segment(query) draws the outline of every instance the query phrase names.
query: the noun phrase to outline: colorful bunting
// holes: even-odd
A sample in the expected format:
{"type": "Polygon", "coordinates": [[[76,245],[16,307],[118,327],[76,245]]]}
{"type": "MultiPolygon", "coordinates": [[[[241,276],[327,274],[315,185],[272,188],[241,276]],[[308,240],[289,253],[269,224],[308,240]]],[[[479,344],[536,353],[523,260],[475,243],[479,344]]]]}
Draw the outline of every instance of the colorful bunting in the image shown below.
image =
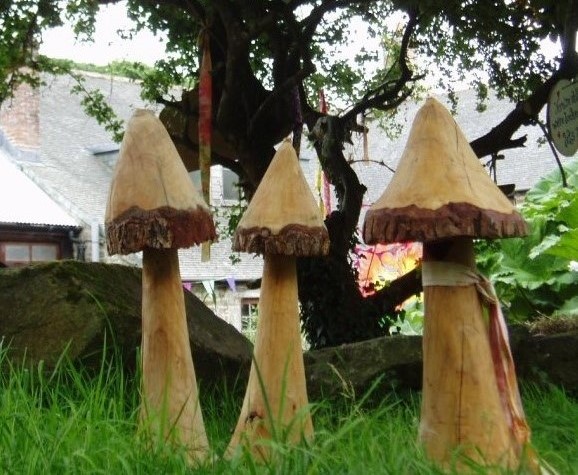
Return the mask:
{"type": "Polygon", "coordinates": [[[364,113],[362,113],[361,118],[361,123],[363,127],[363,159],[366,164],[369,162],[368,141],[368,131],[366,125],[366,117],[364,113]]]}
{"type": "Polygon", "coordinates": [[[208,295],[213,296],[215,293],[215,281],[213,280],[205,280],[201,282],[205,290],[208,295]]]}
{"type": "Polygon", "coordinates": [[[225,279],[230,289],[234,292],[236,292],[236,282],[234,278],[232,277],[230,277],[225,279]]]}

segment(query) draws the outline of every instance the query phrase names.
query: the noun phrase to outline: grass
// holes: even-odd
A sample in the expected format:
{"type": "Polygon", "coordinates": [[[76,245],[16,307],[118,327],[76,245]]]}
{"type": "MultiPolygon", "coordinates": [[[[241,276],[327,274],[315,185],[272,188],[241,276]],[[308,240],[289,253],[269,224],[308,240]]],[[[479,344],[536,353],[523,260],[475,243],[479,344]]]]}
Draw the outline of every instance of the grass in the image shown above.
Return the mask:
{"type": "MultiPolygon", "coordinates": [[[[209,437],[215,455],[207,462],[197,467],[187,467],[182,453],[161,443],[151,449],[137,437],[138,386],[135,380],[128,379],[114,363],[103,363],[99,374],[89,375],[63,359],[55,372],[47,372],[41,367],[32,370],[11,366],[0,350],[0,362],[3,370],[0,374],[0,473],[5,474],[159,474],[193,473],[224,474],[434,474],[443,473],[427,460],[416,441],[419,412],[419,394],[403,397],[389,396],[376,407],[350,396],[337,403],[324,402],[312,405],[316,435],[314,441],[291,448],[281,440],[270,442],[275,456],[271,465],[258,465],[246,454],[241,453],[229,461],[220,457],[227,445],[236,421],[241,401],[230,392],[205,395],[202,407],[209,437]]],[[[534,445],[544,459],[561,474],[578,474],[578,403],[558,388],[540,389],[525,386],[523,395],[525,407],[533,433],[534,445]]],[[[472,473],[486,473],[473,467],[472,473]]]]}

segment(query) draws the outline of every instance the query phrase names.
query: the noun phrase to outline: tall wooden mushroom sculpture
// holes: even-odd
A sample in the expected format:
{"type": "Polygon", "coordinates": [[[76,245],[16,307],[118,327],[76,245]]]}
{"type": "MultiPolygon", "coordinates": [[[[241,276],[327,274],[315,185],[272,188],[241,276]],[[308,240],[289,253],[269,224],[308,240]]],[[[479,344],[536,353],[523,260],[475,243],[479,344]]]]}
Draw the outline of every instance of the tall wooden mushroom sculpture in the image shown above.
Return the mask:
{"type": "Polygon", "coordinates": [[[259,304],[259,313],[252,367],[239,419],[227,451],[230,456],[240,446],[244,446],[259,460],[267,460],[270,454],[266,441],[277,437],[288,442],[295,442],[313,435],[313,426],[309,412],[305,378],[298,306],[296,267],[296,257],[327,254],[329,250],[329,238],[312,193],[301,170],[296,153],[289,141],[284,141],[276,153],[235,232],[233,247],[236,251],[252,252],[264,255],[264,267],[259,304]]]}
{"type": "Polygon", "coordinates": [[[178,154],[164,126],[150,111],[137,110],[128,123],[111,185],[105,220],[107,247],[110,254],[128,254],[143,250],[142,333],[142,390],[141,427],[151,434],[185,446],[190,460],[201,459],[209,448],[198,398],[198,393],[188,333],[177,249],[191,246],[216,237],[214,225],[208,207],[196,191],[178,154]]]}
{"type": "Polygon", "coordinates": [[[459,127],[446,109],[431,97],[419,111],[414,121],[405,149],[393,178],[382,195],[367,212],[363,229],[364,241],[369,244],[410,241],[423,241],[424,247],[422,278],[424,287],[425,315],[423,342],[423,387],[420,430],[420,436],[429,457],[447,466],[453,463],[452,457],[459,453],[479,463],[515,468],[523,461],[537,467],[532,457],[524,456],[530,433],[522,409],[505,325],[491,284],[476,271],[472,238],[499,238],[525,235],[528,227],[510,202],[488,176],[459,127]]]}

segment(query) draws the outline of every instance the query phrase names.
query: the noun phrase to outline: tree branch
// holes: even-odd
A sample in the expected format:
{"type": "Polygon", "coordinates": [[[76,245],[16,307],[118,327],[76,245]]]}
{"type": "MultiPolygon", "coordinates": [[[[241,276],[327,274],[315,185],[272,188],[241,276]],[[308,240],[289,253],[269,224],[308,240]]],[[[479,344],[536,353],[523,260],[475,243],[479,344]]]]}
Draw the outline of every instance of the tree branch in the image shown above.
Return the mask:
{"type": "Polygon", "coordinates": [[[496,153],[502,150],[524,146],[526,140],[526,136],[515,139],[511,139],[515,132],[523,125],[529,125],[533,123],[544,106],[547,102],[550,93],[557,81],[565,77],[572,77],[562,67],[536,89],[526,100],[518,102],[516,106],[499,124],[494,127],[485,135],[476,139],[470,143],[471,147],[479,158],[496,153]]]}
{"type": "Polygon", "coordinates": [[[280,86],[274,88],[274,90],[269,93],[266,98],[259,106],[249,123],[248,132],[248,136],[252,136],[255,130],[255,125],[262,117],[266,111],[268,111],[275,100],[287,93],[296,86],[301,85],[302,80],[314,71],[315,67],[311,64],[300,69],[292,76],[288,77],[280,86]]]}
{"type": "MultiPolygon", "coordinates": [[[[530,125],[536,123],[539,113],[547,103],[551,92],[556,83],[562,79],[573,79],[578,73],[578,54],[575,49],[576,33],[578,29],[578,13],[575,8],[566,18],[562,35],[563,53],[557,70],[541,84],[537,86],[528,98],[517,103],[515,109],[511,112],[497,125],[486,134],[470,143],[474,151],[479,158],[507,149],[523,146],[526,140],[526,136],[515,139],[511,139],[515,132],[523,125],[530,125]]],[[[569,8],[576,4],[575,0],[570,0],[569,8]]]]}
{"type": "MultiPolygon", "coordinates": [[[[141,4],[147,4],[153,8],[157,8],[161,6],[166,6],[171,5],[188,13],[202,23],[206,21],[206,11],[201,3],[197,0],[164,0],[162,3],[154,0],[141,0],[141,4]]],[[[122,0],[98,0],[99,5],[100,4],[118,3],[122,0]]]]}
{"type": "Polygon", "coordinates": [[[381,310],[382,314],[390,315],[394,314],[397,306],[414,295],[420,294],[422,290],[421,272],[421,268],[419,267],[394,280],[387,286],[367,298],[378,308],[381,310]]]}
{"type": "Polygon", "coordinates": [[[338,210],[330,215],[326,220],[331,242],[331,249],[339,249],[339,253],[347,253],[349,249],[349,242],[357,227],[366,187],[360,183],[357,175],[343,155],[343,145],[347,132],[347,124],[342,118],[328,115],[320,118],[311,131],[310,136],[314,143],[322,167],[328,179],[334,186],[338,202],[338,210]]]}
{"type": "Polygon", "coordinates": [[[411,95],[411,90],[402,92],[408,82],[417,80],[422,76],[414,77],[407,61],[407,56],[410,40],[419,21],[418,16],[416,12],[411,12],[401,41],[400,50],[397,61],[401,72],[397,80],[390,80],[386,81],[376,88],[367,92],[360,101],[351,108],[347,113],[343,115],[344,120],[352,120],[360,113],[370,108],[375,108],[383,110],[387,110],[396,107],[411,95]]]}

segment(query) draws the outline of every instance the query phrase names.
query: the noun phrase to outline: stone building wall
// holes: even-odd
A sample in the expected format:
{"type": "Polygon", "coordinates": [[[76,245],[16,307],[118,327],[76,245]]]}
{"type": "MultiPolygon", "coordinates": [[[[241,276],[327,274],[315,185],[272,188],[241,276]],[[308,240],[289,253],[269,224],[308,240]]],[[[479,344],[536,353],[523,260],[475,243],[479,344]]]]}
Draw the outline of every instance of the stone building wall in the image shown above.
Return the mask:
{"type": "Polygon", "coordinates": [[[216,282],[215,285],[214,297],[208,293],[204,286],[200,283],[196,283],[192,284],[191,291],[218,316],[235,327],[238,331],[242,331],[242,309],[244,303],[257,303],[259,296],[259,289],[248,289],[245,283],[239,282],[236,283],[236,290],[233,291],[226,282],[216,282]]]}

